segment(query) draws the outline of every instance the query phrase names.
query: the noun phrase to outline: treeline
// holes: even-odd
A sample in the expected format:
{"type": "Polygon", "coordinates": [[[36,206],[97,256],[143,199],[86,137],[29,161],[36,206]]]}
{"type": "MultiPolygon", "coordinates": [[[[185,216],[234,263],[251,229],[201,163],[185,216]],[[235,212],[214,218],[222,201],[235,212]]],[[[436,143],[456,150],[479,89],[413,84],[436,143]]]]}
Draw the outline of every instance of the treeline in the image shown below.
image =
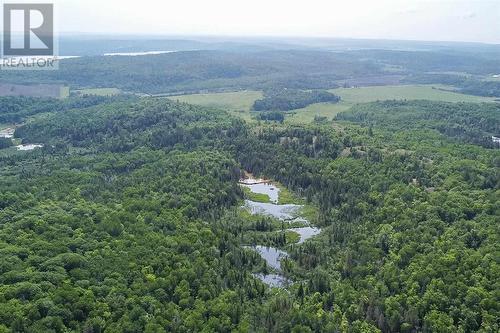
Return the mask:
{"type": "Polygon", "coordinates": [[[269,112],[265,112],[261,113],[258,115],[258,119],[266,121],[276,121],[282,123],[284,123],[283,122],[285,118],[285,114],[282,112],[275,111],[271,111],[269,112]]]}
{"type": "MultiPolygon", "coordinates": [[[[214,50],[182,51],[164,54],[134,57],[120,56],[111,57],[99,56],[87,56],[79,58],[61,60],[59,70],[46,73],[27,71],[16,73],[4,71],[0,75],[0,81],[8,83],[27,84],[65,84],[73,89],[84,88],[118,88],[123,91],[152,94],[171,93],[195,93],[199,92],[248,89],[261,90],[284,88],[303,90],[336,88],[340,82],[363,82],[367,84],[402,79],[407,82],[418,83],[446,83],[456,85],[465,93],[472,93],[485,96],[498,96],[498,82],[490,82],[468,78],[461,75],[437,74],[421,74],[431,72],[457,72],[483,76],[496,72],[500,66],[498,59],[498,51],[440,51],[431,46],[428,51],[364,50],[335,52],[316,50],[271,50],[257,46],[248,46],[245,52],[236,50],[214,50]]],[[[111,41],[108,46],[102,45],[102,41],[96,44],[98,48],[115,46],[116,41],[111,41]]],[[[146,49],[151,49],[150,41],[141,45],[146,49]]],[[[188,43],[178,49],[184,50],[194,43],[188,43]]],[[[83,54],[94,53],[84,50],[80,50],[83,54]]],[[[159,41],[159,45],[169,45],[159,41]]]]}
{"type": "Polygon", "coordinates": [[[324,102],[336,103],[340,101],[340,97],[324,90],[319,90],[305,91],[285,88],[283,89],[276,89],[266,90],[264,93],[264,98],[254,102],[253,109],[255,111],[288,111],[302,108],[315,103],[326,103],[324,102]]]}
{"type": "Polygon", "coordinates": [[[153,94],[178,92],[191,93],[204,90],[237,89],[252,89],[259,90],[277,87],[287,87],[303,89],[326,89],[338,87],[335,81],[360,73],[376,75],[382,72],[380,66],[372,62],[350,59],[332,52],[298,50],[241,52],[201,50],[201,51],[177,52],[166,54],[131,57],[124,56],[106,57],[86,57],[62,60],[58,70],[43,74],[32,71],[13,74],[5,72],[0,73],[0,80],[6,82],[15,82],[19,84],[63,83],[74,88],[103,87],[114,87],[126,91],[153,94]]]}
{"type": "Polygon", "coordinates": [[[388,50],[374,49],[353,51],[348,54],[352,57],[358,57],[362,55],[367,59],[377,59],[377,62],[399,67],[403,73],[414,75],[419,75],[430,72],[443,72],[466,73],[474,75],[488,75],[492,73],[496,73],[500,67],[499,52],[498,48],[494,46],[490,48],[473,47],[468,49],[452,48],[446,50],[442,47],[435,45],[428,45],[428,51],[388,50]]]}
{"type": "Polygon", "coordinates": [[[0,97],[0,123],[20,123],[28,117],[41,113],[65,111],[76,108],[84,108],[108,102],[112,102],[118,100],[126,100],[132,97],[121,96],[119,97],[108,97],[91,95],[75,98],[61,99],[26,97],[0,97]]]}
{"type": "Polygon", "coordinates": [[[384,101],[355,106],[351,109],[336,116],[336,120],[346,120],[361,123],[367,126],[378,126],[394,130],[409,129],[434,129],[445,135],[465,142],[482,145],[490,148],[494,147],[491,137],[500,133],[500,103],[453,103],[422,101],[384,101]]]}
{"type": "Polygon", "coordinates": [[[2,149],[10,147],[13,145],[12,140],[10,138],[6,138],[0,137],[0,149],[2,149]]]}
{"type": "Polygon", "coordinates": [[[491,81],[474,78],[475,77],[455,74],[416,74],[407,77],[403,80],[408,83],[431,84],[442,84],[455,86],[458,92],[466,94],[489,97],[500,97],[500,81],[491,81]]]}

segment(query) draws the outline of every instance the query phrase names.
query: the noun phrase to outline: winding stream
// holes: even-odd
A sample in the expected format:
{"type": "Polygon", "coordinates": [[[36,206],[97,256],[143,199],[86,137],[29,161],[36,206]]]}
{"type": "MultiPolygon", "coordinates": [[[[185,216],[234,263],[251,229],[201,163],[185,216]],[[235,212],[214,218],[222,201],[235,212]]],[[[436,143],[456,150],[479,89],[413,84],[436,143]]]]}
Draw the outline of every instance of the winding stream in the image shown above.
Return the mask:
{"type": "MultiPolygon", "coordinates": [[[[293,204],[286,204],[282,205],[278,204],[280,189],[268,181],[250,178],[240,180],[240,185],[244,187],[249,188],[251,192],[255,193],[268,195],[271,203],[263,203],[250,200],[245,200],[244,208],[248,209],[252,215],[263,215],[270,216],[283,221],[296,223],[299,222],[304,225],[301,227],[295,227],[287,229],[296,233],[300,236],[298,244],[302,244],[307,240],[319,234],[321,229],[310,226],[309,221],[300,215],[303,205],[293,204]]],[[[276,248],[258,245],[252,247],[266,262],[268,266],[278,272],[267,274],[259,273],[253,275],[271,287],[283,287],[291,282],[281,274],[281,259],[288,256],[286,252],[276,248]]]]}

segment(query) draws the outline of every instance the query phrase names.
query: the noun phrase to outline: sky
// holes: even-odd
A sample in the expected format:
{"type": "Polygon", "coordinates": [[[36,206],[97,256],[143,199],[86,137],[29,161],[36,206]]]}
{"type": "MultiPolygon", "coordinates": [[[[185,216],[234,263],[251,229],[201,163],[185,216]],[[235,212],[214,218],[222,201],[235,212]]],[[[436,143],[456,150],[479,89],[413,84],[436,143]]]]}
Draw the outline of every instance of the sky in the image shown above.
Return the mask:
{"type": "Polygon", "coordinates": [[[241,36],[280,36],[360,38],[418,40],[437,41],[461,41],[495,43],[500,45],[500,0],[317,0],[142,0],[138,1],[116,0],[53,0],[58,14],[58,29],[60,33],[71,32],[114,34],[196,35],[241,36]]]}

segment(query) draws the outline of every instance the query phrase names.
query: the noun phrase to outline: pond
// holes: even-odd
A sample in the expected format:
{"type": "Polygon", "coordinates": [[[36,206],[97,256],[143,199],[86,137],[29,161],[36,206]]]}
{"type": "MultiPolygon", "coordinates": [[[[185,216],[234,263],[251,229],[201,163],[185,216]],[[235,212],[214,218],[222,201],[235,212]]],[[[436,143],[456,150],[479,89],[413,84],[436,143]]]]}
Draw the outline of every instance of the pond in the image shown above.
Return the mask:
{"type": "Polygon", "coordinates": [[[300,209],[304,206],[293,204],[280,205],[269,203],[262,203],[249,200],[245,200],[245,207],[248,208],[253,215],[265,215],[273,217],[282,220],[293,220],[299,217],[300,209]]]}
{"type": "Polygon", "coordinates": [[[280,189],[272,184],[270,183],[258,182],[250,184],[246,183],[244,183],[240,184],[244,187],[249,188],[253,193],[264,194],[269,196],[271,202],[277,204],[278,202],[280,189]]]}
{"type": "Polygon", "coordinates": [[[271,287],[275,287],[280,288],[287,285],[291,283],[291,281],[285,277],[281,275],[277,274],[267,274],[267,275],[260,273],[256,273],[258,274],[253,274],[254,276],[262,281],[266,284],[271,287]]]}
{"type": "Polygon", "coordinates": [[[299,238],[298,244],[302,244],[303,243],[307,240],[319,234],[322,231],[318,228],[313,227],[307,226],[309,227],[293,228],[287,230],[289,230],[298,233],[300,236],[300,240],[299,238]]]}
{"type": "MultiPolygon", "coordinates": [[[[297,244],[301,244],[309,239],[319,234],[321,230],[310,225],[309,221],[301,216],[301,211],[304,206],[299,204],[290,204],[278,205],[279,199],[280,189],[267,180],[257,179],[250,177],[240,180],[240,185],[244,187],[249,188],[252,193],[265,194],[269,196],[271,203],[263,203],[250,200],[245,200],[244,208],[248,209],[252,215],[264,215],[273,217],[279,220],[286,221],[295,225],[299,223],[303,225],[302,227],[297,227],[286,229],[297,233],[300,237],[297,244]]],[[[271,287],[284,287],[292,282],[281,274],[281,260],[288,256],[287,252],[276,248],[258,245],[250,247],[260,254],[270,268],[274,269],[278,273],[265,274],[261,273],[253,275],[271,287]]]]}
{"type": "Polygon", "coordinates": [[[281,259],[285,257],[287,257],[288,254],[284,251],[272,247],[268,247],[258,245],[254,247],[251,247],[256,250],[266,262],[268,266],[272,267],[274,269],[279,271],[281,268],[281,259]]]}

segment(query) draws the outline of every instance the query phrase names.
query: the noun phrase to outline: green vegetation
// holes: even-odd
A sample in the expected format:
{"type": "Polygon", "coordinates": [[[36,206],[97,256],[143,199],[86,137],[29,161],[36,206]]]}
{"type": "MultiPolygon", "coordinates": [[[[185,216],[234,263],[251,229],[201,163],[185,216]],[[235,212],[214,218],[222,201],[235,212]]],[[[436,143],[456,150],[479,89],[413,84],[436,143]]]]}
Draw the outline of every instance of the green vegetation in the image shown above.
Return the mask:
{"type": "Polygon", "coordinates": [[[62,100],[60,99],[27,97],[0,97],[0,122],[11,123],[20,123],[28,118],[39,114],[51,112],[61,112],[76,108],[81,108],[110,102],[121,99],[124,100],[133,98],[129,97],[118,97],[115,99],[108,99],[102,96],[93,96],[89,95],[81,98],[70,98],[62,100]]]}
{"type": "Polygon", "coordinates": [[[457,91],[466,94],[489,97],[500,97],[500,81],[492,79],[483,79],[481,76],[477,77],[473,77],[467,74],[453,73],[441,73],[439,74],[419,74],[410,76],[404,80],[407,82],[416,83],[440,83],[455,86],[457,91]]]}
{"type": "Polygon", "coordinates": [[[281,123],[283,123],[285,119],[285,114],[284,112],[272,111],[268,111],[264,112],[258,113],[257,119],[265,121],[273,121],[281,123]]]}
{"type": "Polygon", "coordinates": [[[252,121],[252,117],[249,112],[255,100],[263,97],[262,92],[258,91],[248,91],[245,91],[222,93],[191,94],[168,97],[171,100],[204,106],[213,107],[226,110],[235,115],[247,121],[252,121]]]}
{"type": "MultiPolygon", "coordinates": [[[[284,124],[247,124],[222,111],[157,99],[146,98],[139,100],[104,98],[100,104],[50,112],[31,119],[15,133],[26,142],[44,143],[44,149],[0,156],[0,328],[5,331],[51,332],[78,331],[140,332],[145,331],[300,331],[399,332],[424,331],[497,331],[499,314],[496,299],[498,268],[493,258],[498,243],[499,161],[498,150],[456,141],[463,138],[441,130],[440,119],[448,119],[448,128],[461,128],[467,133],[486,131],[500,123],[494,104],[453,104],[430,102],[384,102],[358,107],[337,116],[342,123],[342,132],[325,123],[296,126],[284,124]],[[322,234],[300,245],[294,232],[284,232],[289,226],[270,217],[252,216],[239,208],[244,194],[238,182],[242,169],[283,183],[281,202],[288,202],[292,196],[303,197],[306,204],[302,214],[322,227],[322,234]],[[282,261],[282,273],[293,282],[286,291],[272,290],[251,274],[270,271],[261,257],[245,245],[263,244],[287,250],[290,256],[282,261]]],[[[24,107],[10,111],[22,119],[24,107]]],[[[10,104],[25,103],[36,109],[34,103],[21,99],[10,104]]]]}
{"type": "MultiPolygon", "coordinates": [[[[287,115],[286,122],[293,124],[305,124],[313,122],[315,117],[326,117],[326,120],[332,120],[338,113],[346,111],[355,104],[387,100],[417,100],[421,99],[448,102],[493,102],[495,98],[480,97],[453,92],[448,90],[450,86],[434,85],[402,85],[398,86],[378,86],[355,88],[338,88],[330,91],[341,97],[341,101],[335,104],[329,103],[315,103],[301,109],[294,110],[287,115]]],[[[247,121],[252,120],[250,109],[254,102],[262,97],[262,93],[254,91],[243,91],[241,92],[201,94],[197,94],[169,97],[170,99],[199,105],[217,107],[232,110],[238,110],[233,114],[247,121]]],[[[256,119],[261,119],[260,113],[256,119]]]]}
{"type": "Polygon", "coordinates": [[[60,96],[60,98],[68,98],[70,95],[70,88],[67,86],[63,86],[59,89],[61,89],[60,96]]]}
{"type": "Polygon", "coordinates": [[[439,85],[400,85],[396,86],[377,86],[353,88],[338,88],[329,91],[341,97],[340,103],[335,104],[325,103],[313,104],[305,108],[299,110],[295,110],[292,117],[287,118],[289,122],[295,124],[303,124],[313,122],[315,117],[326,117],[326,120],[330,120],[335,117],[338,113],[346,111],[355,104],[387,100],[425,100],[449,102],[494,102],[494,98],[480,97],[449,91],[450,87],[439,85]]]}
{"type": "Polygon", "coordinates": [[[257,193],[252,192],[249,188],[245,187],[243,187],[243,190],[245,194],[245,197],[249,200],[255,201],[256,202],[267,203],[272,202],[267,194],[257,193]]]}
{"type": "Polygon", "coordinates": [[[307,124],[313,122],[315,118],[319,117],[325,121],[330,121],[339,113],[347,110],[353,105],[346,102],[342,101],[336,104],[328,103],[319,103],[310,105],[305,108],[292,111],[287,119],[287,122],[298,125],[303,124],[307,124]]]}
{"type": "Polygon", "coordinates": [[[291,191],[287,188],[280,184],[277,184],[277,186],[280,190],[278,200],[278,204],[282,205],[289,204],[302,204],[304,203],[302,198],[301,198],[296,194],[291,191]]]}
{"type": "Polygon", "coordinates": [[[74,93],[78,95],[86,95],[107,96],[112,96],[121,94],[121,90],[116,88],[91,88],[87,89],[83,89],[73,90],[72,93],[74,93]]]}
{"type": "MultiPolygon", "coordinates": [[[[43,148],[21,152],[12,147],[0,150],[0,332],[347,332],[351,333],[380,332],[498,332],[500,328],[498,245],[500,241],[500,150],[491,144],[491,135],[500,136],[500,105],[489,99],[445,90],[467,88],[455,78],[463,73],[473,81],[499,69],[498,51],[478,47],[458,52],[430,47],[430,51],[365,50],[332,52],[303,50],[199,51],[140,57],[88,57],[61,61],[61,70],[44,73],[0,72],[0,80],[30,83],[53,82],[79,88],[115,87],[120,90],[157,94],[236,90],[240,91],[168,97],[100,96],[84,93],[64,99],[0,97],[0,123],[17,125],[15,142],[44,144],[43,148]],[[301,214],[322,232],[299,245],[299,234],[287,229],[304,223],[251,214],[240,206],[245,198],[269,203],[269,196],[251,194],[237,183],[244,171],[278,182],[280,189],[279,204],[303,203],[301,214]],[[327,89],[342,98],[338,104],[316,103],[288,112],[249,110],[271,88],[277,91],[303,91],[327,89]],[[277,273],[251,246],[259,244],[288,252],[278,272],[291,282],[285,289],[269,287],[256,274],[277,273]],[[332,89],[344,83],[395,81],[416,82],[421,74],[434,85],[415,85],[332,89]]],[[[471,85],[484,95],[490,85],[471,85]]]]}
{"type": "Polygon", "coordinates": [[[30,96],[44,98],[66,98],[68,94],[68,88],[63,85],[59,84],[18,84],[17,79],[12,82],[8,83],[0,82],[0,96],[30,96]]]}
{"type": "Polygon", "coordinates": [[[249,111],[256,100],[262,98],[262,92],[258,91],[241,91],[237,92],[217,93],[183,95],[168,97],[170,99],[176,101],[184,102],[192,104],[214,107],[237,111],[249,111]]]}
{"type": "Polygon", "coordinates": [[[180,94],[210,91],[245,90],[261,90],[282,87],[298,89],[324,89],[337,87],[335,80],[362,72],[376,75],[382,72],[381,67],[373,63],[347,57],[343,54],[322,51],[300,50],[261,50],[257,52],[248,52],[205,50],[134,57],[82,57],[61,62],[58,70],[44,73],[28,72],[9,73],[5,71],[0,74],[0,82],[13,82],[27,84],[50,83],[63,83],[76,89],[115,87],[123,91],[151,94],[175,93],[180,94]]]}
{"type": "Polygon", "coordinates": [[[317,103],[335,103],[339,102],[340,98],[333,94],[323,90],[302,91],[300,90],[283,88],[285,89],[272,89],[264,92],[264,98],[255,101],[252,108],[256,111],[287,111],[304,108],[309,105],[317,103]]]}
{"type": "Polygon", "coordinates": [[[492,101],[494,99],[475,96],[448,91],[449,87],[437,85],[402,85],[398,86],[382,86],[351,88],[337,88],[330,91],[340,96],[344,102],[352,104],[357,103],[364,103],[385,100],[415,100],[422,99],[435,101],[454,102],[485,102],[492,101]]]}
{"type": "Polygon", "coordinates": [[[286,242],[287,244],[291,244],[298,243],[299,239],[300,241],[300,236],[299,234],[295,232],[290,230],[286,230],[285,233],[286,242]]]}
{"type": "Polygon", "coordinates": [[[6,138],[0,137],[0,149],[3,149],[8,148],[12,146],[12,140],[8,138],[6,138]]]}
{"type": "Polygon", "coordinates": [[[426,101],[415,101],[411,102],[399,101],[386,101],[355,106],[348,112],[339,114],[336,119],[357,122],[370,126],[378,125],[395,131],[399,130],[432,128],[447,136],[471,143],[493,148],[494,147],[491,136],[500,134],[500,103],[484,103],[480,104],[462,103],[458,104],[448,103],[438,103],[426,101]]]}

